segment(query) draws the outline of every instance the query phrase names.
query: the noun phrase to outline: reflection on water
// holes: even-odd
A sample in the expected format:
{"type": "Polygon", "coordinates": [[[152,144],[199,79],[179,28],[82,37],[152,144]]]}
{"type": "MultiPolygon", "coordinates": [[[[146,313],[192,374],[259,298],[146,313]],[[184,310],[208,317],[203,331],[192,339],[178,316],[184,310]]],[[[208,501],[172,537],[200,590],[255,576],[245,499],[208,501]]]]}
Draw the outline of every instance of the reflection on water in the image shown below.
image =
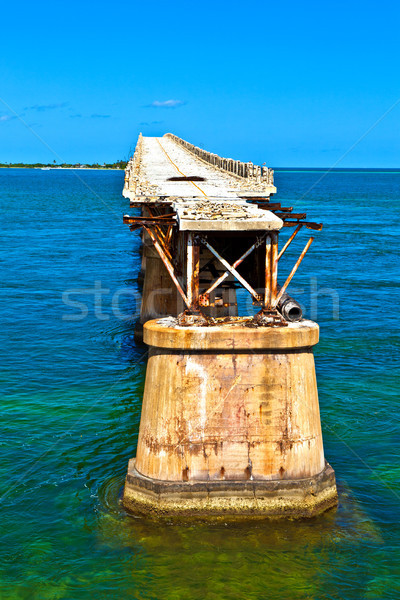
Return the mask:
{"type": "MultiPolygon", "coordinates": [[[[342,598],[346,586],[343,581],[344,574],[349,575],[359,561],[358,553],[367,544],[372,548],[379,548],[383,543],[379,530],[368,516],[346,486],[340,490],[341,503],[338,510],[333,509],[317,519],[298,521],[262,521],[246,523],[180,524],[152,522],[141,518],[126,519],[115,494],[118,484],[122,485],[123,481],[112,478],[99,496],[100,503],[98,529],[100,542],[114,552],[123,548],[131,555],[127,565],[146,588],[147,597],[162,598],[238,598],[243,597],[260,598],[267,592],[270,597],[303,598],[318,598],[332,576],[329,565],[334,565],[337,572],[334,582],[338,594],[329,596],[342,598]],[[351,547],[352,560],[340,551],[351,547]],[[166,587],[160,588],[161,580],[166,587]],[[110,497],[114,503],[110,507],[110,497]]],[[[360,563],[357,570],[358,585],[362,586],[366,576],[360,563]]]]}

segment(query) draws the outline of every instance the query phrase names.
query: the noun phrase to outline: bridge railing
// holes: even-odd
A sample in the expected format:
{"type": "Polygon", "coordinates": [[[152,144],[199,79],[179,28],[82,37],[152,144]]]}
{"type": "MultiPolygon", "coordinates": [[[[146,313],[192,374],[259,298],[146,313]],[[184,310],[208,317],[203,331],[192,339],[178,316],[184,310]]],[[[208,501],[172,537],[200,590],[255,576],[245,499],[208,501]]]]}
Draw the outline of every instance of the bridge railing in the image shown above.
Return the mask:
{"type": "Polygon", "coordinates": [[[134,154],[128,162],[125,169],[125,177],[124,188],[126,191],[130,191],[135,192],[139,178],[140,163],[142,154],[142,140],[143,138],[142,133],[139,133],[138,140],[135,150],[134,154]]]}
{"type": "Polygon", "coordinates": [[[255,165],[251,162],[244,162],[228,158],[224,158],[200,148],[170,133],[168,133],[163,136],[171,139],[202,160],[232,175],[250,180],[255,183],[262,183],[274,186],[274,171],[268,167],[255,165]]]}

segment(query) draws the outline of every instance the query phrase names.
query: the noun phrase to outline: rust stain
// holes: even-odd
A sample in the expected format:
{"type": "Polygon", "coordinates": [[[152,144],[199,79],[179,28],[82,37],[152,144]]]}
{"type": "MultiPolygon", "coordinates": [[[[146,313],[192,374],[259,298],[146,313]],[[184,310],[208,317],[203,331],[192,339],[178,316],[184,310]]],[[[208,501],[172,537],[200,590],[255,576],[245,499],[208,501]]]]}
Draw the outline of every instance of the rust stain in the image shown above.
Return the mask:
{"type": "Polygon", "coordinates": [[[270,408],[270,403],[267,401],[265,401],[260,403],[259,409],[260,421],[263,425],[270,425],[271,421],[271,417],[272,411],[270,408]]]}
{"type": "Polygon", "coordinates": [[[205,444],[203,443],[202,447],[203,453],[204,458],[207,460],[209,456],[210,455],[207,455],[205,444]]]}
{"type": "Polygon", "coordinates": [[[207,457],[205,454],[204,446],[201,444],[189,444],[188,448],[188,452],[190,456],[197,456],[202,452],[207,457]]]}
{"type": "Polygon", "coordinates": [[[280,440],[276,442],[281,453],[281,454],[285,454],[287,451],[292,449],[293,447],[294,442],[293,441],[288,439],[287,433],[287,429],[283,434],[283,438],[280,440]]]}

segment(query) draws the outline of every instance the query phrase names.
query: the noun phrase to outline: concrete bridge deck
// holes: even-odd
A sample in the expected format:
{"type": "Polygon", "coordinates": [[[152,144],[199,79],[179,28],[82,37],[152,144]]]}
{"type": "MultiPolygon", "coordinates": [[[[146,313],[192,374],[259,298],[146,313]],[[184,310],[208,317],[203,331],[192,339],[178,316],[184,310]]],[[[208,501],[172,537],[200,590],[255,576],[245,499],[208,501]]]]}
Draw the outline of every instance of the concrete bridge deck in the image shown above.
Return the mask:
{"type": "Polygon", "coordinates": [[[222,199],[239,200],[245,197],[260,196],[268,197],[276,191],[273,181],[273,170],[230,159],[223,159],[213,154],[201,150],[191,145],[187,148],[183,145],[184,141],[169,134],[161,138],[140,136],[135,154],[127,166],[124,196],[133,200],[140,201],[142,196],[161,198],[165,197],[222,199]]]}
{"type": "Polygon", "coordinates": [[[190,153],[170,138],[144,137],[142,152],[142,177],[153,185],[157,194],[162,195],[188,198],[192,197],[234,199],[241,200],[240,194],[243,193],[243,183],[236,177],[218,170],[214,167],[205,163],[196,156],[190,153]],[[203,181],[170,181],[173,177],[194,177],[203,179],[203,181]]]}

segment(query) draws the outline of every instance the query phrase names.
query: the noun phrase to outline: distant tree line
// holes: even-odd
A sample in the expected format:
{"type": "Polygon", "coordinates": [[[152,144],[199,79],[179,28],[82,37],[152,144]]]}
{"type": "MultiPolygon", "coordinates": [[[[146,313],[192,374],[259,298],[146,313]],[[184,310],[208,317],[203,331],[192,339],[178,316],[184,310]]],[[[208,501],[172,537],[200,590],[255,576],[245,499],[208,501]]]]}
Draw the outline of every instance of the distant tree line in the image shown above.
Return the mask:
{"type": "Polygon", "coordinates": [[[125,169],[127,161],[119,160],[113,163],[105,163],[101,164],[97,163],[90,164],[86,163],[85,164],[77,163],[64,163],[56,164],[54,160],[53,163],[0,163],[0,168],[47,168],[45,167],[54,168],[81,168],[104,169],[125,169]]]}

